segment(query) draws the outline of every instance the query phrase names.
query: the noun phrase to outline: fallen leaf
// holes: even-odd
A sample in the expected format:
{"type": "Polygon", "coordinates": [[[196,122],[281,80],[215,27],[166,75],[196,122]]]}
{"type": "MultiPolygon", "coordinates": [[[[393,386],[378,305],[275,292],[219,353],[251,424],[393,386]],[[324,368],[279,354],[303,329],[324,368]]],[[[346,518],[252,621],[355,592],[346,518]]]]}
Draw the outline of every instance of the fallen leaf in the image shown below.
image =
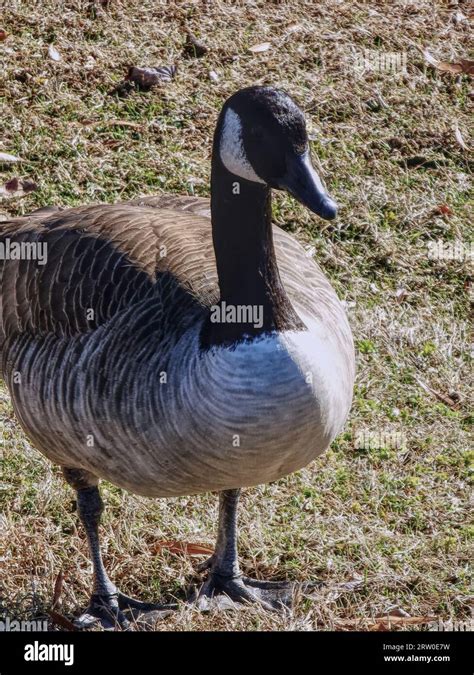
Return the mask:
{"type": "Polygon", "coordinates": [[[209,546],[200,544],[183,542],[165,541],[157,541],[153,547],[153,552],[158,553],[163,550],[167,550],[175,554],[192,556],[205,555],[212,555],[215,551],[209,546]]]}
{"type": "Polygon", "coordinates": [[[459,62],[460,66],[461,64],[462,72],[466,74],[473,75],[474,73],[474,60],[465,59],[461,59],[460,58],[459,62]]]}
{"type": "Polygon", "coordinates": [[[426,49],[425,51],[424,49],[423,54],[427,62],[436,67],[437,67],[438,61],[438,60],[433,57],[426,49]]]}
{"type": "Polygon", "coordinates": [[[394,630],[399,627],[428,624],[432,623],[436,621],[436,617],[423,616],[419,617],[391,616],[384,616],[371,619],[349,619],[335,622],[336,629],[343,630],[364,630],[372,632],[394,630]]]}
{"type": "Polygon", "coordinates": [[[186,36],[186,40],[183,49],[183,55],[188,58],[199,58],[204,56],[209,50],[207,46],[200,40],[195,37],[192,33],[188,32],[186,36]]]}
{"type": "Polygon", "coordinates": [[[462,68],[460,64],[454,62],[438,61],[436,68],[441,71],[454,73],[454,74],[462,72],[462,68]]]}
{"type": "Polygon", "coordinates": [[[0,29],[0,41],[4,41],[7,37],[8,34],[2,29],[0,29]]]}
{"type": "Polygon", "coordinates": [[[52,609],[55,610],[59,603],[62,590],[64,576],[62,571],[60,571],[56,578],[54,586],[52,605],[52,609]]]}
{"type": "Polygon", "coordinates": [[[299,31],[303,29],[303,26],[300,24],[292,24],[286,28],[286,31],[288,34],[293,33],[299,31]]]}
{"type": "Polygon", "coordinates": [[[51,44],[50,44],[48,48],[48,57],[55,61],[59,61],[61,60],[61,56],[55,47],[51,44]]]}
{"type": "Polygon", "coordinates": [[[464,150],[468,150],[469,149],[465,142],[457,124],[455,126],[455,137],[458,143],[464,150]]]}
{"type": "Polygon", "coordinates": [[[137,68],[133,65],[128,71],[126,79],[138,85],[143,89],[149,89],[156,84],[160,84],[164,82],[171,82],[176,73],[176,66],[160,66],[157,68],[137,68]]]}
{"type": "Polygon", "coordinates": [[[471,75],[474,74],[474,60],[460,59],[456,62],[450,62],[438,60],[434,57],[425,49],[423,53],[428,63],[443,72],[450,72],[454,74],[462,73],[471,75]]]}
{"type": "Polygon", "coordinates": [[[214,82],[218,82],[219,80],[219,76],[216,71],[211,70],[210,72],[209,70],[209,76],[210,80],[214,82]]]}
{"type": "Polygon", "coordinates": [[[0,184],[0,198],[8,199],[11,198],[19,198],[24,196],[37,189],[38,185],[29,179],[21,180],[15,177],[6,182],[2,187],[0,184]]]}
{"type": "Polygon", "coordinates": [[[265,43],[260,43],[249,47],[249,51],[253,53],[259,53],[264,52],[270,49],[272,43],[268,42],[263,42],[265,43]]]}
{"type": "Polygon", "coordinates": [[[402,302],[407,298],[408,294],[405,288],[398,288],[395,293],[395,296],[398,303],[402,302]]]}
{"type": "Polygon", "coordinates": [[[18,178],[13,178],[6,182],[4,186],[6,191],[10,192],[14,192],[18,190],[19,188],[19,182],[18,178]]]}
{"type": "Polygon", "coordinates": [[[0,152],[0,162],[7,163],[14,163],[23,161],[22,159],[16,156],[6,153],[0,152]]]}
{"type": "Polygon", "coordinates": [[[49,610],[48,613],[52,621],[57,625],[63,628],[68,631],[73,632],[77,631],[77,630],[73,623],[63,615],[59,613],[54,610],[49,610]]]}
{"type": "Polygon", "coordinates": [[[447,204],[441,204],[436,207],[435,212],[442,215],[451,216],[453,215],[453,212],[447,204]]]}
{"type": "Polygon", "coordinates": [[[130,67],[124,81],[120,82],[114,89],[109,92],[110,95],[116,94],[120,96],[126,96],[135,89],[143,91],[149,91],[153,86],[170,82],[174,77],[177,70],[176,66],[173,65],[169,66],[162,66],[155,68],[130,67]]]}
{"type": "Polygon", "coordinates": [[[144,90],[148,90],[155,85],[171,81],[175,75],[176,71],[176,66],[164,66],[156,68],[146,68],[130,67],[125,80],[133,82],[144,90]]]}
{"type": "Polygon", "coordinates": [[[425,391],[439,400],[449,407],[452,408],[457,408],[459,404],[459,397],[455,400],[448,395],[443,394],[440,392],[432,388],[428,385],[418,378],[414,378],[417,382],[425,391]]]}

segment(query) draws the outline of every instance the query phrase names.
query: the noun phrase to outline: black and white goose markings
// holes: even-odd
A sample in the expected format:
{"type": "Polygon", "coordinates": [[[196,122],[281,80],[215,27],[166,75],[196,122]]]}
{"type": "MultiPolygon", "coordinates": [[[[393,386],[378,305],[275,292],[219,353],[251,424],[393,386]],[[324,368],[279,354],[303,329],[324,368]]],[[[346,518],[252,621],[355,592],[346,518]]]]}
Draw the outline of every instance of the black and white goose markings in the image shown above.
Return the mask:
{"type": "Polygon", "coordinates": [[[240,488],[275,480],[306,465],[327,448],[344,424],[351,403],[354,374],[354,353],[351,332],[342,306],[324,274],[294,238],[271,224],[271,188],[285,189],[318,215],[332,219],[337,211],[311,164],[303,114],[287,95],[269,87],[254,87],[239,91],[225,103],[217,124],[213,145],[210,225],[207,200],[165,195],[116,204],[43,211],[0,224],[0,240],[47,244],[48,261],[41,267],[30,260],[0,260],[0,343],[3,379],[7,382],[17,417],[38,450],[63,468],[66,479],[77,491],[79,513],[88,536],[94,568],[94,588],[89,608],[77,622],[81,627],[95,620],[125,622],[123,608],[151,609],[121,595],[109,579],[100,559],[98,528],[102,504],[97,485],[101,477],[138,494],[157,498],[220,491],[219,535],[208,578],[197,600],[202,607],[213,593],[224,592],[234,600],[259,601],[269,608],[280,605],[285,587],[241,578],[237,557],[236,510],[240,488]],[[260,321],[218,322],[210,319],[217,304],[262,308],[260,321]]]}

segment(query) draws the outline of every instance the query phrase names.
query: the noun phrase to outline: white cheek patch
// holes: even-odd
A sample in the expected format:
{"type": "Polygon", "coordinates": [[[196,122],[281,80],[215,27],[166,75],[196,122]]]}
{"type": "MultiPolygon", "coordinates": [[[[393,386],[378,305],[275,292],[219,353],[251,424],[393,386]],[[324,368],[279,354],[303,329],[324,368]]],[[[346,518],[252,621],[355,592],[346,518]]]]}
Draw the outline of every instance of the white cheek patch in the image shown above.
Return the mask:
{"type": "Polygon", "coordinates": [[[220,153],[221,159],[226,169],[233,174],[247,180],[264,184],[265,183],[255,172],[246,156],[243,144],[242,135],[242,124],[239,115],[230,108],[226,112],[222,129],[220,147],[220,153]]]}

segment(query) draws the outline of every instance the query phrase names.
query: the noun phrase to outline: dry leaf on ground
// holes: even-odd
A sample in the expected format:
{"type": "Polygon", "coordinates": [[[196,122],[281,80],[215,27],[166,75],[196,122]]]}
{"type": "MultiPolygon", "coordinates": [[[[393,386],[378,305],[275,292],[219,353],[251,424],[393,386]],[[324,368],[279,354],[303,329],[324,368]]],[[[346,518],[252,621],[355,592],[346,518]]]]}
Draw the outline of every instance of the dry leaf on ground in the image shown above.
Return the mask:
{"type": "Polygon", "coordinates": [[[6,182],[4,185],[0,185],[0,199],[18,198],[26,195],[36,190],[38,186],[34,181],[28,179],[22,180],[15,177],[6,182]]]}
{"type": "Polygon", "coordinates": [[[60,571],[56,578],[54,587],[52,605],[52,609],[55,610],[59,603],[62,591],[64,576],[62,571],[60,571]]]}
{"type": "Polygon", "coordinates": [[[135,89],[143,91],[148,91],[153,87],[160,84],[164,84],[170,82],[175,76],[177,69],[173,64],[169,66],[161,66],[156,68],[140,67],[131,66],[129,69],[124,81],[120,82],[113,90],[109,92],[111,95],[116,94],[120,96],[125,96],[135,89]]]}
{"type": "Polygon", "coordinates": [[[456,124],[455,129],[455,136],[456,140],[462,149],[467,150],[469,149],[466,143],[465,142],[460,130],[458,126],[456,124]]]}
{"type": "Polygon", "coordinates": [[[371,619],[349,619],[335,622],[336,630],[364,630],[372,632],[375,631],[391,631],[408,626],[422,625],[432,623],[436,621],[436,617],[424,616],[415,617],[395,616],[384,616],[371,619]]]}
{"type": "Polygon", "coordinates": [[[270,49],[272,43],[268,42],[263,42],[265,43],[260,43],[249,47],[249,51],[253,53],[261,53],[266,51],[270,49]]]}
{"type": "Polygon", "coordinates": [[[446,204],[440,204],[435,208],[434,212],[441,215],[452,216],[453,212],[450,207],[446,204]]]}
{"type": "Polygon", "coordinates": [[[460,59],[456,62],[450,62],[439,60],[434,57],[425,49],[423,53],[428,63],[437,69],[444,72],[449,72],[455,74],[463,73],[464,74],[474,74],[474,61],[467,59],[460,59]]]}
{"type": "Polygon", "coordinates": [[[175,75],[176,71],[176,66],[162,66],[157,68],[148,68],[130,67],[125,80],[133,82],[141,89],[145,91],[158,84],[166,83],[171,81],[175,75]]]}
{"type": "Polygon", "coordinates": [[[77,630],[73,623],[63,615],[54,610],[49,610],[48,613],[53,623],[68,631],[73,632],[77,630]]]}
{"type": "Polygon", "coordinates": [[[452,408],[457,408],[459,404],[460,400],[459,394],[454,399],[451,396],[443,394],[440,392],[434,389],[425,383],[419,378],[415,378],[417,382],[425,391],[439,400],[449,407],[452,408]]]}
{"type": "Polygon", "coordinates": [[[152,551],[157,554],[163,550],[167,550],[172,553],[190,556],[207,555],[211,555],[214,553],[214,549],[208,545],[184,542],[166,541],[159,541],[154,544],[152,551]]]}
{"type": "Polygon", "coordinates": [[[48,48],[48,54],[49,58],[55,61],[59,61],[61,60],[61,56],[57,49],[52,45],[50,44],[48,48]]]}

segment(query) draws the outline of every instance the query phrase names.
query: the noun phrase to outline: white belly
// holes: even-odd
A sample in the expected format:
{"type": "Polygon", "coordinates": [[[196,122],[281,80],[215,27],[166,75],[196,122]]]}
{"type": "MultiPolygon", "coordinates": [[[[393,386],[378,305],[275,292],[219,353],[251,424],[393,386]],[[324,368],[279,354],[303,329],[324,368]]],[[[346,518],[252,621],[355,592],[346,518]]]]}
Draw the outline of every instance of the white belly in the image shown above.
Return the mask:
{"type": "MultiPolygon", "coordinates": [[[[74,407],[59,414],[52,401],[36,412],[30,408],[29,417],[24,424],[38,447],[53,461],[62,465],[82,468],[132,492],[152,497],[185,495],[254,485],[275,480],[303,467],[325,450],[344,424],[352,398],[353,373],[348,373],[347,357],[343,357],[337,336],[305,317],[309,331],[285,333],[240,344],[235,349],[215,348],[203,354],[198,348],[199,325],[188,331],[173,348],[163,383],[162,358],[158,352],[145,361],[141,369],[131,368],[133,380],[127,379],[127,369],[118,375],[114,366],[111,371],[124,391],[118,402],[115,395],[108,400],[80,376],[80,363],[75,378],[68,372],[68,381],[75,379],[75,395],[70,398],[74,407]]],[[[94,370],[94,361],[87,365],[94,370]]]]}
{"type": "MultiPolygon", "coordinates": [[[[321,330],[302,333],[289,333],[238,346],[235,351],[219,350],[192,369],[192,375],[183,388],[183,398],[189,392],[189,404],[186,417],[193,421],[187,430],[193,439],[193,446],[200,449],[196,456],[195,473],[200,475],[200,480],[215,483],[212,490],[253,485],[276,480],[306,465],[325,450],[342,427],[347,416],[352,398],[352,382],[349,388],[340,385],[348,380],[344,364],[331,340],[321,330]]],[[[183,434],[182,442],[186,445],[186,438],[183,434]]]]}

